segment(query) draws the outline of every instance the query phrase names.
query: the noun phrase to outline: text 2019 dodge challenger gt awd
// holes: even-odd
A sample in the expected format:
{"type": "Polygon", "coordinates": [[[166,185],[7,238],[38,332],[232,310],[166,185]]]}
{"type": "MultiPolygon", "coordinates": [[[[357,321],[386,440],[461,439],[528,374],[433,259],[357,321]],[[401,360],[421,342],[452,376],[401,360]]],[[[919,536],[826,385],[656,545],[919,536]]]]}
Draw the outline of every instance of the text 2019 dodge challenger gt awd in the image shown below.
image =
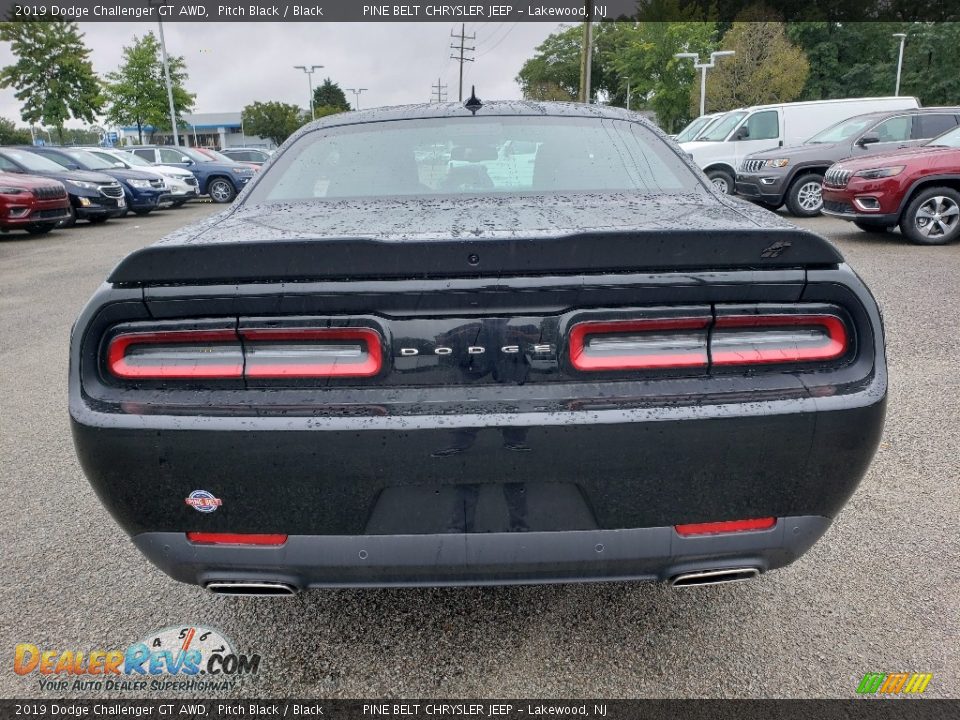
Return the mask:
{"type": "Polygon", "coordinates": [[[126,257],[91,300],[72,332],[70,410],[78,456],[98,496],[147,557],[174,578],[224,593],[282,594],[319,586],[510,583],[620,579],[666,580],[683,586],[743,579],[794,561],[822,535],[865,473],[882,429],[887,384],[881,318],[868,290],[829,243],[766,212],[719,194],[663,134],[631,113],[593,106],[519,103],[472,103],[373,110],[332,116],[311,124],[290,140],[232,208],[126,257]]]}

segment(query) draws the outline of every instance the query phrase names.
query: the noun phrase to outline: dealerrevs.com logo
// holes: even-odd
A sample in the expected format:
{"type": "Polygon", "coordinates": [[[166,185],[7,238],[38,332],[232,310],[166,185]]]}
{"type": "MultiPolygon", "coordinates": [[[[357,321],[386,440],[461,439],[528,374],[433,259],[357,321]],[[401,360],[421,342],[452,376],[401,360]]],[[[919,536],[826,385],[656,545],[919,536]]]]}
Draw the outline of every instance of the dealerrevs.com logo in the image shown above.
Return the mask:
{"type": "Polygon", "coordinates": [[[190,625],[163,628],[121,650],[64,650],[56,648],[43,648],[31,643],[17,643],[14,653],[14,672],[22,676],[37,677],[40,691],[51,692],[76,691],[130,691],[167,690],[180,692],[193,691],[227,691],[235,689],[242,677],[258,674],[262,658],[257,654],[236,653],[232,641],[218,631],[208,627],[190,625]]]}
{"type": "Polygon", "coordinates": [[[872,695],[876,694],[884,696],[897,695],[918,695],[924,693],[933,676],[928,673],[866,673],[858,685],[856,692],[861,695],[872,695]]]}

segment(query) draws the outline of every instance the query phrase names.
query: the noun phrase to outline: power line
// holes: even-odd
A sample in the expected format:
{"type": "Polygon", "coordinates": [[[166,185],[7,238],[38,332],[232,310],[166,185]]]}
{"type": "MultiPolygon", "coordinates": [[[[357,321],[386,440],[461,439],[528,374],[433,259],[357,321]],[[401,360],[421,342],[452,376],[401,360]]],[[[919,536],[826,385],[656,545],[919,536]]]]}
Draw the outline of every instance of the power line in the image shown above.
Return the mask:
{"type": "Polygon", "coordinates": [[[465,56],[465,52],[471,52],[475,51],[476,47],[465,47],[465,40],[476,40],[475,33],[468,36],[465,33],[465,25],[462,24],[460,34],[455,34],[451,29],[451,37],[460,40],[459,46],[451,43],[450,48],[459,52],[459,55],[450,55],[451,58],[459,61],[459,101],[463,102],[463,72],[464,62],[473,62],[473,58],[469,58],[465,56]]]}
{"type": "Polygon", "coordinates": [[[438,77],[436,85],[432,85],[431,102],[441,103],[446,101],[446,97],[447,85],[441,85],[441,79],[438,77]]]}
{"type": "Polygon", "coordinates": [[[477,56],[476,55],[476,60],[484,57],[501,44],[512,31],[518,23],[514,22],[500,38],[491,46],[477,56]]]}

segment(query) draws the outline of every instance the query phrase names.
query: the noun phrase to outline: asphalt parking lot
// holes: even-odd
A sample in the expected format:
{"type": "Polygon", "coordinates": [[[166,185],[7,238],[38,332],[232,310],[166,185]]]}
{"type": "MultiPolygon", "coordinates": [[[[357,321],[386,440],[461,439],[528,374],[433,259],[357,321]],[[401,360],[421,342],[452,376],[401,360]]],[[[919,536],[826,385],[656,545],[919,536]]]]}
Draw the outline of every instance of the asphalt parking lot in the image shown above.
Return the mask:
{"type": "MultiPolygon", "coordinates": [[[[301,697],[427,696],[558,697],[850,697],[865,672],[933,672],[926,696],[960,697],[960,361],[960,245],[926,248],[909,245],[898,234],[874,237],[838,220],[819,218],[801,223],[832,238],[872,288],[885,312],[891,381],[886,433],[868,475],[827,536],[796,564],[747,584],[681,590],[638,584],[452,589],[408,589],[312,592],[287,600],[225,599],[170,580],[144,560],[103,509],[84,478],[73,452],[65,406],[69,327],[90,295],[121,256],[184,224],[212,213],[214,206],[197,205],[34,237],[18,233],[0,236],[0,489],[0,528],[3,620],[0,624],[0,697],[43,697],[35,675],[20,678],[12,670],[13,646],[24,641],[47,648],[80,650],[124,648],[159,627],[198,624],[220,628],[239,648],[262,655],[261,672],[224,696],[301,697]]],[[[69,693],[67,697],[119,696],[115,693],[69,693]]]]}

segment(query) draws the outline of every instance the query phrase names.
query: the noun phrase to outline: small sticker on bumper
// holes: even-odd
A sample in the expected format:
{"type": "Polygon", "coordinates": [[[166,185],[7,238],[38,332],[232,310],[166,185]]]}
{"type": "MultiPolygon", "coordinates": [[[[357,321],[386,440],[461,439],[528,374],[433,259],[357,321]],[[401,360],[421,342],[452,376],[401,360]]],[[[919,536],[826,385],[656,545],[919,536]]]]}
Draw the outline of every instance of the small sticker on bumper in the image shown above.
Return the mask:
{"type": "Polygon", "coordinates": [[[199,512],[208,513],[216,511],[218,507],[222,505],[222,500],[218,498],[208,491],[204,490],[194,490],[185,500],[186,504],[192,507],[199,512]]]}

